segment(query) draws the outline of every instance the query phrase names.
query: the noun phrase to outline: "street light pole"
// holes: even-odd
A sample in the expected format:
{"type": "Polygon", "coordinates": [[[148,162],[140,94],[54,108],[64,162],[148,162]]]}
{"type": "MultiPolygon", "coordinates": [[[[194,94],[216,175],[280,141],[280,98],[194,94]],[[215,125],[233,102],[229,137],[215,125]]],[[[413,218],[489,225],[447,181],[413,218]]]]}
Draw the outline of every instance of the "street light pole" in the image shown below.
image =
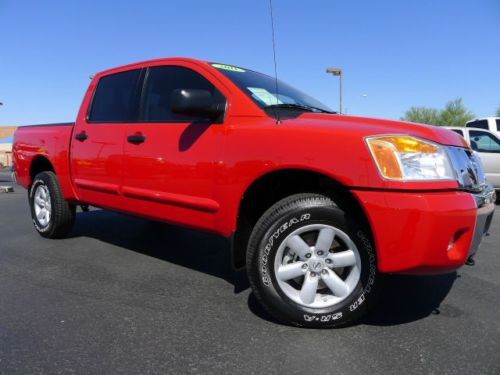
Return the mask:
{"type": "Polygon", "coordinates": [[[343,103],[342,91],[343,77],[343,72],[341,68],[329,67],[331,68],[327,68],[326,73],[329,73],[334,75],[335,76],[339,76],[340,83],[339,88],[340,92],[339,93],[339,102],[340,100],[339,107],[339,111],[340,115],[342,113],[343,103]]]}

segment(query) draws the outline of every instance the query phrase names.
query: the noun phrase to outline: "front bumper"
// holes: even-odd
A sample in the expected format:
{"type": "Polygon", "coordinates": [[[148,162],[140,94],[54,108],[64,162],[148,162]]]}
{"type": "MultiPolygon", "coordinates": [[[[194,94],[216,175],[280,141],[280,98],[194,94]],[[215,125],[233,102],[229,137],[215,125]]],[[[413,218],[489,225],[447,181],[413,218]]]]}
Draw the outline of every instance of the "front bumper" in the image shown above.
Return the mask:
{"type": "Polygon", "coordinates": [[[358,190],[353,192],[364,208],[372,229],[377,252],[379,272],[396,273],[427,274],[450,272],[462,266],[468,258],[476,252],[492,220],[495,207],[495,190],[489,185],[479,195],[461,191],[443,192],[404,192],[366,191],[358,190]]]}
{"type": "Polygon", "coordinates": [[[473,195],[475,199],[477,208],[478,207],[476,223],[472,244],[468,255],[473,257],[479,248],[483,238],[488,232],[492,221],[495,208],[496,196],[496,191],[490,184],[483,192],[473,195]]]}

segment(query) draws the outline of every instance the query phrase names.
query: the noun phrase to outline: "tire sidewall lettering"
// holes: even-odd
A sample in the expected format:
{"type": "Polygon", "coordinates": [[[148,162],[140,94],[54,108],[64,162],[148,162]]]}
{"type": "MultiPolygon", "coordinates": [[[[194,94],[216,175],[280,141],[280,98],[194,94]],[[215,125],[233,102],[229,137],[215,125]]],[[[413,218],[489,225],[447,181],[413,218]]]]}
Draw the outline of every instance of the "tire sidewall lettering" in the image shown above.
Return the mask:
{"type": "Polygon", "coordinates": [[[377,272],[375,256],[373,246],[369,240],[362,231],[358,230],[356,234],[365,247],[367,251],[368,255],[369,269],[369,275],[365,286],[362,292],[359,296],[357,300],[349,306],[349,311],[353,311],[360,307],[361,304],[366,301],[366,296],[371,293],[375,280],[376,272],[377,272]]]}
{"type": "Polygon", "coordinates": [[[312,214],[308,213],[304,213],[298,217],[294,217],[279,226],[277,230],[272,233],[268,239],[266,244],[262,255],[260,259],[260,263],[262,275],[262,281],[264,285],[268,287],[271,286],[271,281],[270,274],[268,268],[268,263],[269,255],[273,247],[273,245],[281,236],[284,232],[300,223],[310,220],[312,214]]]}

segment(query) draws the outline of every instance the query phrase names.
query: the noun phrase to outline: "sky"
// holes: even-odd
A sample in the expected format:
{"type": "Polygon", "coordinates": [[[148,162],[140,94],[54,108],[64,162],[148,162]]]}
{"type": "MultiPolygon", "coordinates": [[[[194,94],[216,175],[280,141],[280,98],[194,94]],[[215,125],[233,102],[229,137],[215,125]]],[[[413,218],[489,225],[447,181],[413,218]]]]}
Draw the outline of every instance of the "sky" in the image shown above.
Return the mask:
{"type": "MultiPolygon", "coordinates": [[[[344,74],[344,108],[349,114],[398,119],[412,106],[443,107],[447,101],[462,97],[466,106],[479,117],[491,116],[500,105],[500,0],[327,0],[323,1],[273,0],[275,24],[277,69],[279,78],[315,97],[334,109],[338,108],[338,79],[324,72],[328,66],[342,67],[344,74]]],[[[0,125],[18,125],[74,121],[90,76],[96,72],[112,67],[159,57],[185,56],[237,65],[269,74],[274,73],[269,0],[235,0],[129,1],[125,0],[37,1],[0,0],[0,103],[0,125]]]]}

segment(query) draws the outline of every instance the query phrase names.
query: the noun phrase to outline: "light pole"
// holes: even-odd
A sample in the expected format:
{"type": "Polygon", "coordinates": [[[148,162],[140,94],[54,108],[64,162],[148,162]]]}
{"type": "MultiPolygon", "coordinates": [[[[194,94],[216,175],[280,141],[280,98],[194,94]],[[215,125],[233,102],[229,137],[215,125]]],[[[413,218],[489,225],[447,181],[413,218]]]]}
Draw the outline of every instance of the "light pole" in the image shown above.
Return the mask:
{"type": "Polygon", "coordinates": [[[342,82],[343,72],[341,68],[329,67],[331,68],[327,68],[326,73],[329,73],[334,75],[335,76],[339,76],[340,82],[340,91],[339,98],[340,102],[339,111],[340,115],[342,112],[342,82]]]}

